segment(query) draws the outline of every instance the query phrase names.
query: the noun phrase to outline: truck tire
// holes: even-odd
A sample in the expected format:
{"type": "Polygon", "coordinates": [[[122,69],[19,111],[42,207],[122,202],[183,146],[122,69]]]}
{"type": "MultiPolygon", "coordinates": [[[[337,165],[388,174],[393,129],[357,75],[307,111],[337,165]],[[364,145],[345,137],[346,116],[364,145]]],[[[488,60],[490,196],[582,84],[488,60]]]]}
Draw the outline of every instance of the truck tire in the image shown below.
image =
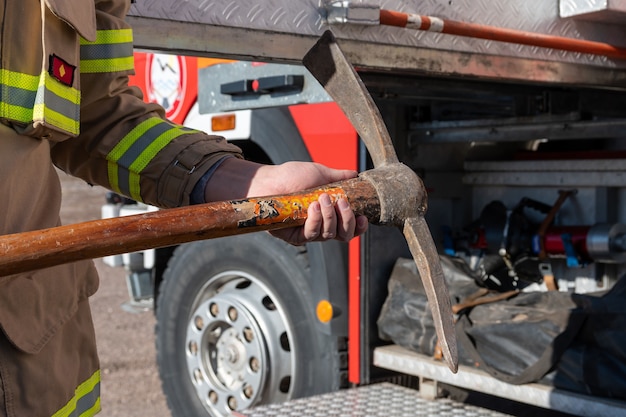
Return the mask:
{"type": "Polygon", "coordinates": [[[168,265],[159,294],[156,333],[157,361],[165,395],[173,416],[227,416],[233,410],[242,410],[255,405],[281,402],[291,399],[339,389],[340,364],[337,338],[320,331],[316,326],[315,308],[308,285],[309,269],[305,247],[290,246],[266,233],[255,234],[196,242],[178,247],[168,265]]]}

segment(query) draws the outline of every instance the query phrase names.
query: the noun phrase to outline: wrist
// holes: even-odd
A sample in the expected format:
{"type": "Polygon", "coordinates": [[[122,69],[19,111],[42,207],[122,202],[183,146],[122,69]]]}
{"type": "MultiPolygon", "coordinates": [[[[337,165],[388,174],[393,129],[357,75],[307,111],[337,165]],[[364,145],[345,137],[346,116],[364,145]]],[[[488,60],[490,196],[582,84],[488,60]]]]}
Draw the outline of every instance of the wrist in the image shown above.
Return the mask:
{"type": "Polygon", "coordinates": [[[271,180],[268,172],[275,167],[269,165],[265,165],[237,158],[230,158],[223,161],[215,171],[206,185],[204,194],[206,202],[213,201],[221,201],[239,199],[266,194],[271,184],[271,180]]]}

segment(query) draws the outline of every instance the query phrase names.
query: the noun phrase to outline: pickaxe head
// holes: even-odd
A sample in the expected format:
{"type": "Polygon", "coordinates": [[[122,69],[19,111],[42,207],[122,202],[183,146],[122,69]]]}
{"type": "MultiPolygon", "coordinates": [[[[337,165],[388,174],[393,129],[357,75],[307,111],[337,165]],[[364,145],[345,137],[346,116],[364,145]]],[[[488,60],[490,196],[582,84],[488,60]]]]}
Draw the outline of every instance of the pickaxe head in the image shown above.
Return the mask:
{"type": "Polygon", "coordinates": [[[360,78],[339,47],[331,31],[326,31],[303,59],[303,64],[320,83],[344,112],[366,146],[374,163],[375,169],[361,173],[376,189],[379,196],[381,224],[392,224],[400,227],[407,241],[425,288],[431,309],[437,334],[444,358],[452,371],[456,373],[458,366],[458,358],[454,324],[451,302],[436,247],[424,218],[427,206],[427,195],[422,181],[412,170],[399,162],[390,136],[377,107],[360,78]]]}

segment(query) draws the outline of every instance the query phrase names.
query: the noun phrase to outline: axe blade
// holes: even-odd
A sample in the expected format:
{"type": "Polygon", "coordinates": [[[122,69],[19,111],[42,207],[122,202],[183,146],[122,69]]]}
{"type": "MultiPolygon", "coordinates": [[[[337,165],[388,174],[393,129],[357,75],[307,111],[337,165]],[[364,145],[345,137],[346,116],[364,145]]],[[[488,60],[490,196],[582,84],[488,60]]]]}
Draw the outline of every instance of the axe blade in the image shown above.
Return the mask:
{"type": "Polygon", "coordinates": [[[336,42],[334,35],[330,31],[326,31],[312,48],[303,58],[303,64],[320,83],[339,106],[359,134],[366,146],[372,158],[375,168],[391,163],[397,163],[398,161],[391,139],[378,109],[359,76],[343,54],[336,42]]]}
{"type": "Polygon", "coordinates": [[[426,221],[423,217],[414,217],[405,220],[403,232],[423,283],[430,306],[440,347],[444,358],[451,371],[456,373],[458,369],[458,355],[455,334],[454,316],[452,310],[451,302],[439,257],[426,221]]]}
{"type": "MultiPolygon", "coordinates": [[[[344,112],[365,144],[376,168],[393,164],[399,164],[392,141],[378,108],[358,75],[339,47],[332,32],[326,31],[303,58],[303,64],[319,82],[344,112]]],[[[458,361],[455,331],[450,299],[436,247],[423,216],[425,205],[425,200],[422,208],[416,207],[415,215],[405,216],[401,225],[425,288],[432,313],[435,327],[446,362],[453,373],[458,370],[458,361]]],[[[422,181],[417,181],[415,187],[423,187],[422,181]]],[[[385,202],[380,200],[381,207],[385,202]]]]}

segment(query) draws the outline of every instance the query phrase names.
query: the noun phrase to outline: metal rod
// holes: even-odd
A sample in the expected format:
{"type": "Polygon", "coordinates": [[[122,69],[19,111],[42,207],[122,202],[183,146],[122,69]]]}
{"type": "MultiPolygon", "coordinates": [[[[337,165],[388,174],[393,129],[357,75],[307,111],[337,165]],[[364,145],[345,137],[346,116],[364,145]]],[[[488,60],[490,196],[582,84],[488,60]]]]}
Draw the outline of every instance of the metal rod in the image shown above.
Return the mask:
{"type": "Polygon", "coordinates": [[[603,56],[620,59],[626,59],[626,48],[621,48],[606,43],[568,38],[510,29],[458,21],[423,15],[406,13],[382,9],[380,9],[380,24],[418,30],[442,33],[461,36],[503,42],[548,48],[603,56]]]}

